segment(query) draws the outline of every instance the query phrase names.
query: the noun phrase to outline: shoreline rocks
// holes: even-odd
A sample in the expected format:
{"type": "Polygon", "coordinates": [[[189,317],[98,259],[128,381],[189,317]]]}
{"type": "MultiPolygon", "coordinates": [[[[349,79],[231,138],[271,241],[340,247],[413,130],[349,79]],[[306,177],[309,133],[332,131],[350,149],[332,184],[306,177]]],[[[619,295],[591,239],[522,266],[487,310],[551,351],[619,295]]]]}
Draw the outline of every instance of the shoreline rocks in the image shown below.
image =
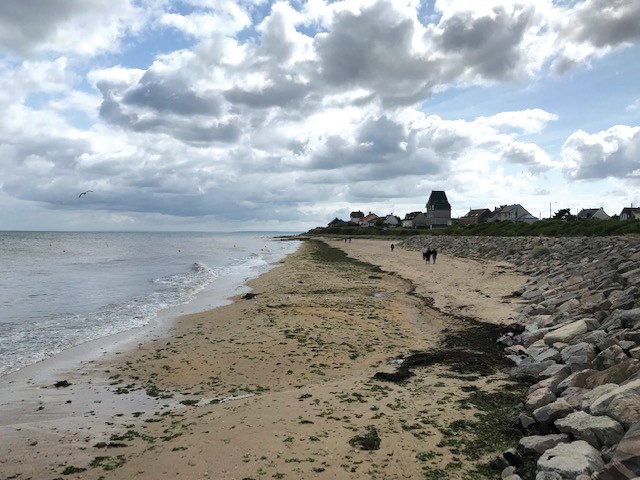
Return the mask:
{"type": "MultiPolygon", "coordinates": [[[[508,262],[518,271],[528,276],[528,281],[512,294],[521,301],[516,320],[525,330],[504,335],[498,342],[505,347],[505,354],[514,364],[508,373],[515,378],[533,378],[535,383],[530,389],[523,409],[528,431],[542,431],[549,434],[524,437],[518,447],[526,455],[537,457],[537,478],[610,480],[640,478],[640,239],[632,237],[566,237],[562,238],[417,236],[405,241],[405,246],[419,250],[425,244],[437,245],[440,251],[457,256],[508,262]]],[[[517,465],[502,473],[518,479],[517,465]]]]}

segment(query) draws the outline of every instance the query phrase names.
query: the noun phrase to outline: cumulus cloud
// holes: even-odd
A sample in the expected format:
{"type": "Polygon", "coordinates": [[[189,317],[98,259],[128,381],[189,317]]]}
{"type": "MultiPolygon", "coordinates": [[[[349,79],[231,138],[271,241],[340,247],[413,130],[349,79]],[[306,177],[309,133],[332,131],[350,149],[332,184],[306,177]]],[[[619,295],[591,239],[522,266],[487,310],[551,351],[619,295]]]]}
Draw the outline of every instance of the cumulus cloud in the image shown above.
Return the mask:
{"type": "Polygon", "coordinates": [[[0,4],[0,45],[3,49],[18,55],[30,55],[43,52],[65,52],[89,56],[100,52],[116,50],[125,34],[138,31],[144,23],[146,16],[145,11],[130,0],[93,0],[89,2],[81,0],[57,0],[53,2],[46,0],[3,0],[0,4]]]}
{"type": "Polygon", "coordinates": [[[562,148],[565,175],[572,180],[591,180],[609,177],[622,178],[636,177],[640,166],[640,127],[617,125],[606,130],[591,134],[581,130],[574,133],[567,139],[562,148]]]}
{"type": "MultiPolygon", "coordinates": [[[[466,199],[493,192],[498,183],[505,192],[540,192],[535,175],[557,168],[557,159],[539,141],[549,124],[563,119],[537,105],[534,97],[525,106],[489,96],[479,106],[469,105],[462,118],[445,118],[429,100],[437,93],[440,99],[464,90],[506,83],[515,89],[548,74],[550,63],[558,70],[577,67],[637,40],[638,8],[633,2],[592,0],[574,2],[489,0],[484,2],[437,0],[429,17],[423,15],[424,2],[413,0],[262,1],[250,0],[188,0],[178,3],[145,1],[9,0],[0,3],[0,47],[9,53],[0,59],[1,101],[5,114],[0,120],[0,154],[11,171],[0,173],[3,190],[18,198],[64,209],[78,208],[73,192],[79,184],[96,192],[81,208],[178,216],[221,215],[228,219],[271,217],[281,221],[294,212],[335,212],[334,200],[367,199],[405,205],[404,196],[422,196],[432,188],[451,188],[466,199]],[[151,38],[161,43],[177,37],[182,48],[142,58],[136,49],[151,38]],[[596,21],[598,8],[603,9],[601,22],[596,21]],[[123,44],[132,55],[120,55],[123,44]]],[[[565,173],[571,179],[637,178],[638,127],[618,127],[592,135],[579,131],[567,139],[562,151],[565,173]]]]}

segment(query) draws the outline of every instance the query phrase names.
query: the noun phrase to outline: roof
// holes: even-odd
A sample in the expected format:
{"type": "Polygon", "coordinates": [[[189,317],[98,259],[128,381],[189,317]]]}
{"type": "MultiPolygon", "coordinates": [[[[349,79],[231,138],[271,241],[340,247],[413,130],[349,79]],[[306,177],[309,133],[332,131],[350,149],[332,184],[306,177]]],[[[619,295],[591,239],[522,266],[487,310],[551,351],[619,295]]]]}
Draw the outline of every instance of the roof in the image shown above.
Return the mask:
{"type": "Polygon", "coordinates": [[[404,220],[412,220],[417,216],[420,214],[422,214],[422,212],[418,211],[417,212],[413,212],[409,213],[406,214],[404,220]]]}
{"type": "Polygon", "coordinates": [[[362,218],[364,217],[364,213],[360,211],[353,211],[355,212],[351,212],[350,217],[353,218],[362,218]]]}
{"type": "Polygon", "coordinates": [[[489,214],[492,212],[488,209],[484,208],[485,209],[473,209],[468,212],[463,218],[472,218],[479,217],[483,215],[489,214]]]}
{"type": "Polygon", "coordinates": [[[427,207],[432,206],[436,210],[451,210],[451,206],[448,200],[444,191],[437,191],[433,190],[431,194],[427,203],[427,207]]]}

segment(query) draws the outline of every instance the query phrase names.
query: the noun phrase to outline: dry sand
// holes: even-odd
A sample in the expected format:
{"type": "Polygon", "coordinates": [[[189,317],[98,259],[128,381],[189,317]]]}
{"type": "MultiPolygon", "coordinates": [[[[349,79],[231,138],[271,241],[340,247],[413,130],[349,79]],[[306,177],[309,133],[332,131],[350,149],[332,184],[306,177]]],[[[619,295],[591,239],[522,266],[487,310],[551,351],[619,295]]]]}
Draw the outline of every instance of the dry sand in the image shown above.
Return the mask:
{"type": "MultiPolygon", "coordinates": [[[[0,405],[0,479],[84,478],[89,479],[272,479],[332,478],[341,479],[464,478],[471,465],[442,444],[442,430],[453,421],[473,418],[474,409],[460,406],[470,379],[448,375],[444,366],[417,369],[409,382],[400,385],[371,379],[375,371],[394,371],[390,359],[413,351],[437,348],[445,329],[450,330],[460,322],[449,314],[475,317],[490,322],[509,322],[515,305],[504,298],[526,280],[506,265],[438,255],[438,264],[426,265],[419,252],[397,248],[391,253],[389,241],[354,239],[350,244],[339,240],[325,240],[332,246],[343,249],[351,256],[381,268],[373,269],[360,263],[319,261],[317,242],[308,242],[276,268],[250,283],[255,298],[237,298],[232,305],[178,319],[167,335],[53,377],[3,385],[12,400],[0,405]],[[367,433],[374,427],[381,440],[380,449],[368,451],[352,446],[348,440],[367,433]],[[65,378],[73,384],[66,388],[53,388],[52,383],[65,378]],[[427,477],[440,469],[447,471],[447,477],[427,477]]],[[[481,378],[470,381],[482,389],[497,378],[481,378]]]]}

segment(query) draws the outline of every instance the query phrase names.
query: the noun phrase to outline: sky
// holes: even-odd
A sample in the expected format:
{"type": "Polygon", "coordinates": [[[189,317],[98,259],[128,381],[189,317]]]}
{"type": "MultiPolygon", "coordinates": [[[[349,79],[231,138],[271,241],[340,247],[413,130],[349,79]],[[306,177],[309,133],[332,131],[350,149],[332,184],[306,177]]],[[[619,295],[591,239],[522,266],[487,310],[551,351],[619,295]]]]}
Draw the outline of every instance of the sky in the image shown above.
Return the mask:
{"type": "Polygon", "coordinates": [[[445,190],[455,218],[472,209],[519,203],[536,216],[546,217],[561,209],[603,208],[610,216],[629,206],[640,206],[640,0],[538,0],[534,1],[458,0],[1,0],[0,13],[0,230],[304,231],[358,211],[383,215],[423,211],[431,190],[445,190]]]}

